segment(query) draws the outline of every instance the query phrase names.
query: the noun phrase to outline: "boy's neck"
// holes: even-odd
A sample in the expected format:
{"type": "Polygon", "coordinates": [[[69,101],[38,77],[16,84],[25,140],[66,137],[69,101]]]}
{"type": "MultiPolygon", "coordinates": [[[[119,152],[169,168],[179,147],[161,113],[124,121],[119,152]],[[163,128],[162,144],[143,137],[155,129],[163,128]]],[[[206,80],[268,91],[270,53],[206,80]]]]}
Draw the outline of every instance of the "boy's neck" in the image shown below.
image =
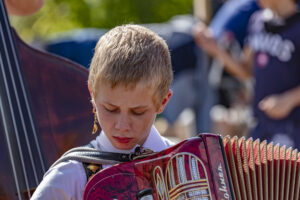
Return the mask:
{"type": "Polygon", "coordinates": [[[272,9],[274,13],[275,14],[280,17],[285,19],[286,18],[287,18],[293,14],[298,10],[298,8],[297,4],[290,0],[288,1],[285,0],[276,1],[278,2],[272,9]]]}

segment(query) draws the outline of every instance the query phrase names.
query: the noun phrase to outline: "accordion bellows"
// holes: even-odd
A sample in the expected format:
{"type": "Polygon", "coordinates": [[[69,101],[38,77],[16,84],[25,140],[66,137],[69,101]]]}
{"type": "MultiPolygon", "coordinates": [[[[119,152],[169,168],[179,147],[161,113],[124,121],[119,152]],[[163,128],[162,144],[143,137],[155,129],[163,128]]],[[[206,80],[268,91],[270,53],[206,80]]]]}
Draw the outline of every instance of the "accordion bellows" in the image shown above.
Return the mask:
{"type": "Polygon", "coordinates": [[[222,138],[227,161],[234,192],[236,199],[241,200],[268,200],[266,199],[275,200],[290,200],[299,199],[300,179],[300,155],[297,149],[293,150],[284,146],[279,146],[279,144],[268,143],[264,141],[248,139],[235,137],[231,138],[229,136],[222,138]]]}

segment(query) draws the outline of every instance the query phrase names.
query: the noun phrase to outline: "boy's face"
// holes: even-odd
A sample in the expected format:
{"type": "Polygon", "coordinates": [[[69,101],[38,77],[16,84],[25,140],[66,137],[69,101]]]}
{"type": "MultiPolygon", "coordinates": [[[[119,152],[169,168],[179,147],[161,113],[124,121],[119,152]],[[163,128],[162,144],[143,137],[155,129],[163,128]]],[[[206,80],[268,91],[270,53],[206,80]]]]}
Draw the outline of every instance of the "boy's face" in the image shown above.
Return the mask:
{"type": "Polygon", "coordinates": [[[153,100],[154,89],[147,87],[143,83],[138,83],[135,88],[129,88],[119,85],[112,89],[109,85],[103,84],[97,87],[98,93],[94,101],[97,112],[100,125],[115,148],[123,150],[128,150],[133,148],[136,144],[143,145],[149,134],[151,127],[154,122],[156,115],[157,114],[162,112],[171,95],[171,90],[165,98],[160,108],[157,108],[153,100]]]}

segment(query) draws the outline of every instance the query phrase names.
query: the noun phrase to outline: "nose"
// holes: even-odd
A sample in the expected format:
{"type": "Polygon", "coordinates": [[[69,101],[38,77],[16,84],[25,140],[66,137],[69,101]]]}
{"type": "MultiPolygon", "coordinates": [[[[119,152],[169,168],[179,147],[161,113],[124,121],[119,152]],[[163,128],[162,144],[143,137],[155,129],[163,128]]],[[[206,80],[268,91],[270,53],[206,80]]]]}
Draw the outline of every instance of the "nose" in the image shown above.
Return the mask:
{"type": "Polygon", "coordinates": [[[115,125],[115,128],[121,132],[125,132],[129,130],[130,128],[130,120],[128,116],[124,114],[121,114],[118,118],[118,119],[115,125]]]}

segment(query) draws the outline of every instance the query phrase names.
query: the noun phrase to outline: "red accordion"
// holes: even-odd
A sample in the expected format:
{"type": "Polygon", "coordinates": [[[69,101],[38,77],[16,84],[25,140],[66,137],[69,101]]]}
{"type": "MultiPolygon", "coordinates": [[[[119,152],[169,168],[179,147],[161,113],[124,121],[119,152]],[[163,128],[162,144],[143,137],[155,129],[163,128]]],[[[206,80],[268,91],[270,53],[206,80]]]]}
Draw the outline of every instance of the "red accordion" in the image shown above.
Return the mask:
{"type": "Polygon", "coordinates": [[[201,134],[197,137],[191,138],[163,151],[129,162],[118,164],[114,166],[103,170],[99,172],[90,180],[86,186],[84,194],[84,200],[116,199],[121,200],[131,200],[135,199],[148,200],[152,199],[159,200],[184,200],[188,199],[199,200],[223,200],[227,199],[250,200],[295,200],[299,199],[300,181],[300,154],[295,150],[263,141],[241,138],[233,137],[223,137],[213,134],[201,134]]]}

